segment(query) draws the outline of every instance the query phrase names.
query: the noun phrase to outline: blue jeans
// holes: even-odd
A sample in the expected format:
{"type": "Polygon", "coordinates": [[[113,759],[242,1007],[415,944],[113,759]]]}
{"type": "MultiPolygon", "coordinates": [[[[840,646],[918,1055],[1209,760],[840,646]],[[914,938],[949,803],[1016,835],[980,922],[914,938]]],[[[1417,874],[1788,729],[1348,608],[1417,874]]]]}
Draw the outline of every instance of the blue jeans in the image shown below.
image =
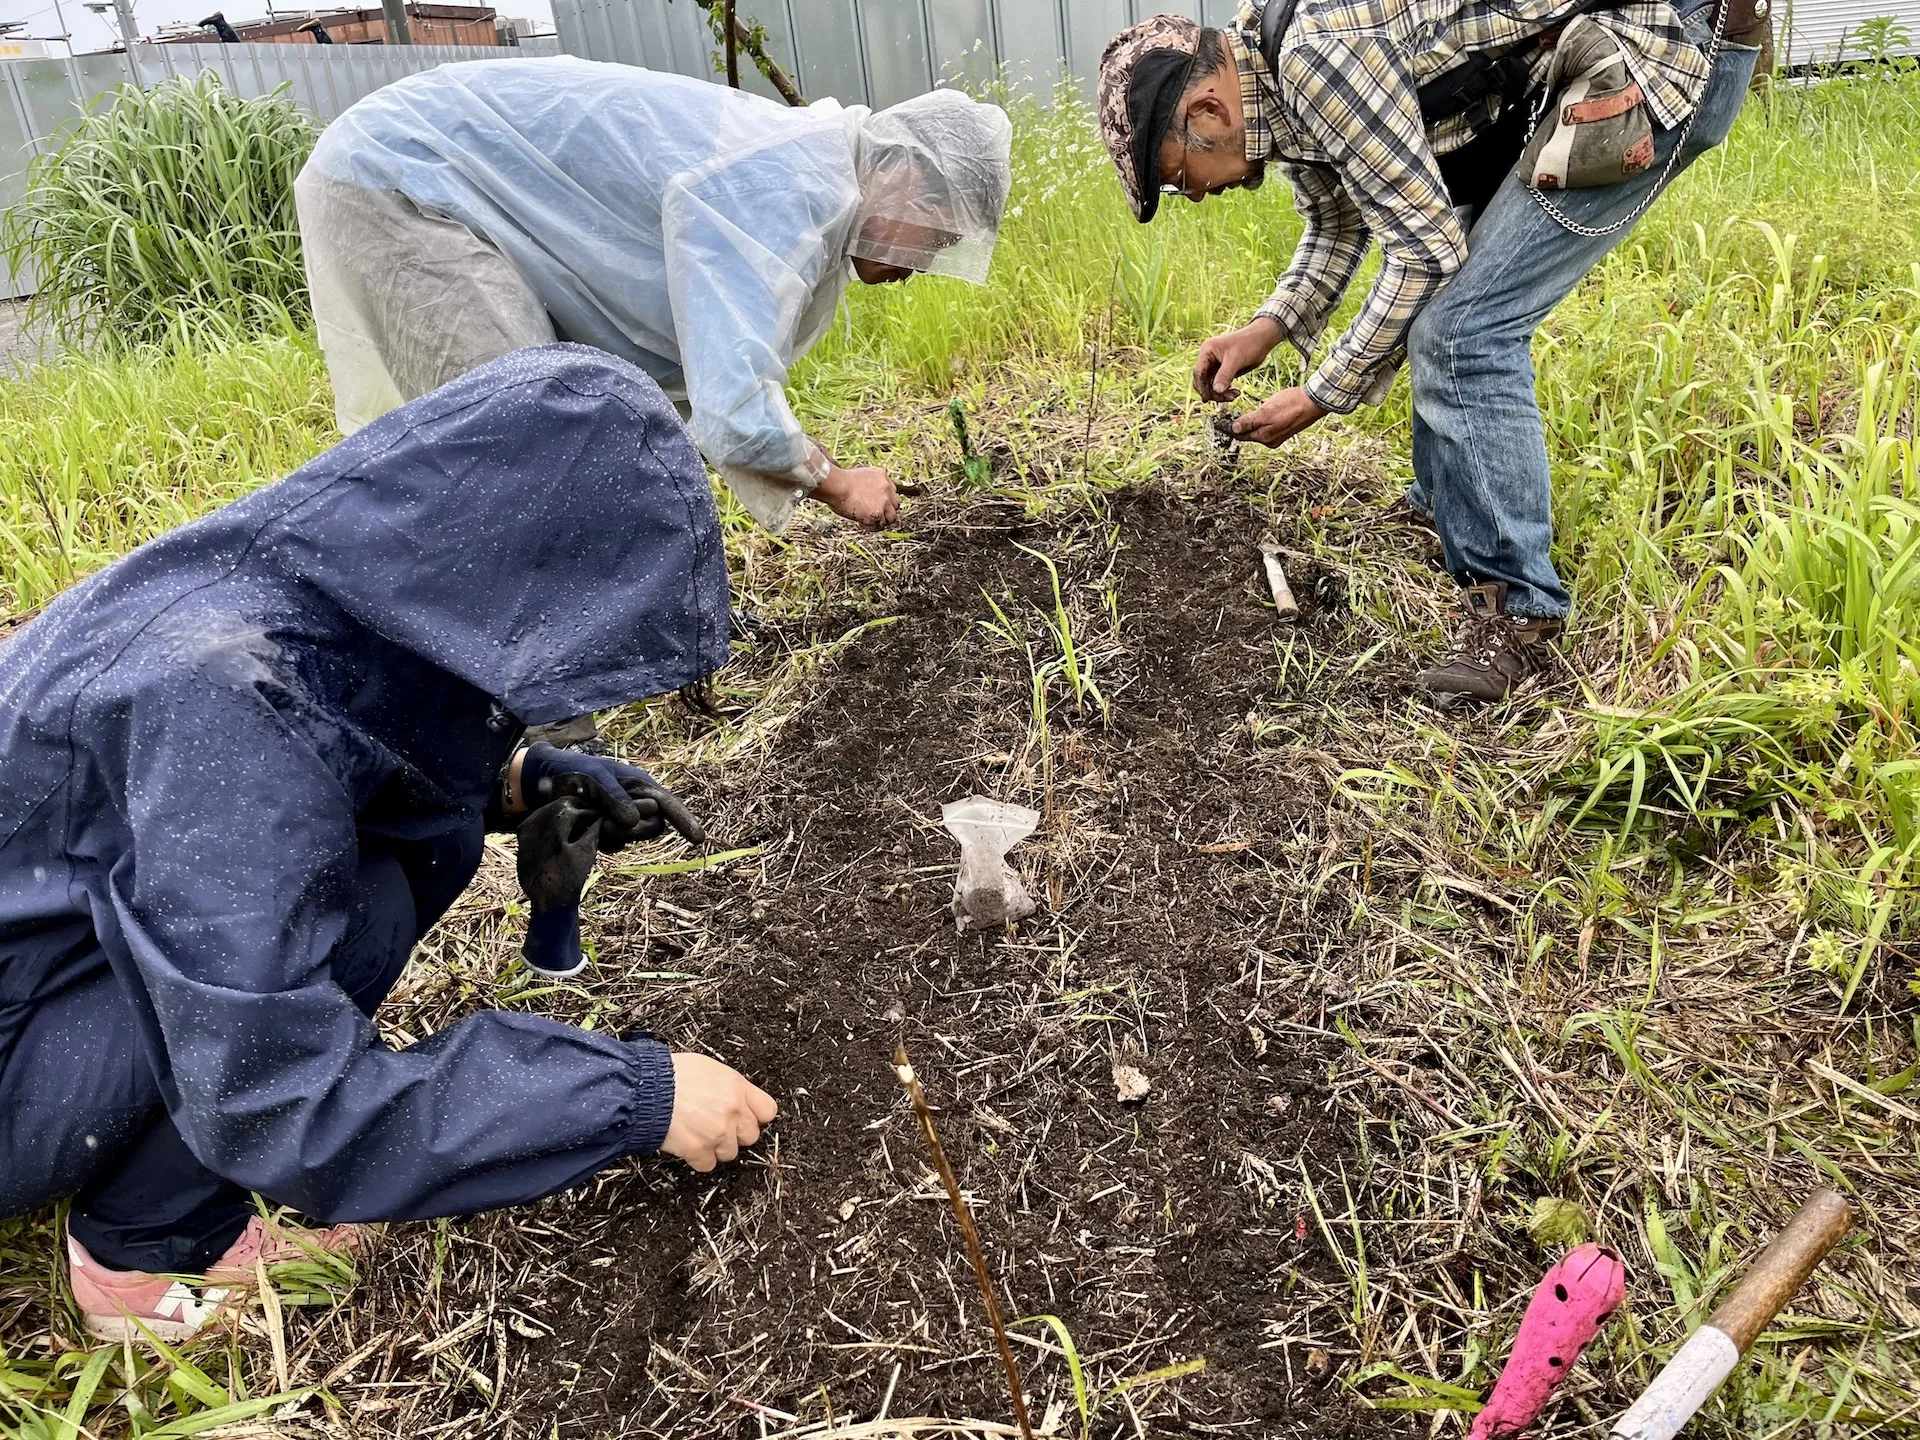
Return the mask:
{"type": "MultiPolygon", "coordinates": [[[[1508,612],[1526,617],[1563,618],[1571,601],[1552,563],[1551,477],[1530,352],[1533,331],[1632,227],[1599,238],[1575,234],[1548,215],[1518,179],[1509,174],[1469,232],[1469,259],[1414,321],[1408,343],[1413,402],[1411,503],[1435,519],[1448,571],[1463,585],[1505,582],[1508,612]]],[[[1674,174],[1725,139],[1746,96],[1758,51],[1750,47],[1724,45],[1674,174]]],[[[1682,127],[1655,134],[1656,160],[1643,174],[1619,185],[1557,193],[1553,203],[1576,223],[1601,228],[1626,215],[1662,183],[1667,161],[1680,141],[1682,127]]],[[[1682,4],[1689,31],[1703,48],[1710,42],[1707,8],[1682,4]]]]}

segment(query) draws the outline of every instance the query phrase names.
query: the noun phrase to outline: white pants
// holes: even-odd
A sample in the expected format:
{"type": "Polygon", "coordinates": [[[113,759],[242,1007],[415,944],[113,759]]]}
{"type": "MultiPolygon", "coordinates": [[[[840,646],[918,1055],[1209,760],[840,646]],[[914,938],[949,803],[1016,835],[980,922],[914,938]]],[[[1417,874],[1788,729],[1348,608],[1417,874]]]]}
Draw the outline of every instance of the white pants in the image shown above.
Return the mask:
{"type": "Polygon", "coordinates": [[[546,309],[518,271],[492,243],[452,217],[420,207],[400,192],[368,189],[339,182],[307,166],[295,182],[295,198],[316,325],[334,388],[339,429],[349,434],[391,410],[513,350],[553,343],[557,337],[546,309]]]}

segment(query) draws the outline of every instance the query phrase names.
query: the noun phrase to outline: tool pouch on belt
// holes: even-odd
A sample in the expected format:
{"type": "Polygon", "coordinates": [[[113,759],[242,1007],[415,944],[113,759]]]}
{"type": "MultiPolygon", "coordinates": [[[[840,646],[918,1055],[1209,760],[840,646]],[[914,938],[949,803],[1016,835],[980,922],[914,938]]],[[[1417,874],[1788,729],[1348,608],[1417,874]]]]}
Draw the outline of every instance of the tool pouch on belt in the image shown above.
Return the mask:
{"type": "Polygon", "coordinates": [[[1724,38],[1727,43],[1764,48],[1772,44],[1772,0],[1724,0],[1724,38]]]}
{"type": "Polygon", "coordinates": [[[1522,183],[1539,190],[1590,188],[1621,183],[1649,168],[1654,158],[1652,120],[1643,90],[1632,77],[1618,41],[1606,29],[1583,14],[1567,26],[1556,44],[1544,84],[1545,110],[1521,157],[1516,171],[1522,183]]]}

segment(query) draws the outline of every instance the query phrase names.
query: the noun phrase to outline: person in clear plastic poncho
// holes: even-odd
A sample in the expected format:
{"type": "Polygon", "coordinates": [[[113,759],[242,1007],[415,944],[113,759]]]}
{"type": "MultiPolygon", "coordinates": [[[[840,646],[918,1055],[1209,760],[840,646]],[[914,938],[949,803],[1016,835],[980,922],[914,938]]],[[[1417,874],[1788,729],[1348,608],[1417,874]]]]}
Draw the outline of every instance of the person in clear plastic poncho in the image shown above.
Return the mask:
{"type": "Polygon", "coordinates": [[[701,80],[567,58],[460,63],[412,76],[363,99],[325,130],[295,189],[319,334],[334,384],[340,427],[347,432],[503,353],[560,339],[595,345],[640,365],[679,403],[698,447],[758,521],[778,531],[808,493],[858,523],[877,527],[897,514],[897,491],[884,469],[842,467],[801,429],[783,393],[789,367],[829,329],[850,276],[881,284],[924,271],[984,282],[1010,184],[1010,123],[999,109],[943,89],[877,112],[824,100],[798,110],[701,80]]]}

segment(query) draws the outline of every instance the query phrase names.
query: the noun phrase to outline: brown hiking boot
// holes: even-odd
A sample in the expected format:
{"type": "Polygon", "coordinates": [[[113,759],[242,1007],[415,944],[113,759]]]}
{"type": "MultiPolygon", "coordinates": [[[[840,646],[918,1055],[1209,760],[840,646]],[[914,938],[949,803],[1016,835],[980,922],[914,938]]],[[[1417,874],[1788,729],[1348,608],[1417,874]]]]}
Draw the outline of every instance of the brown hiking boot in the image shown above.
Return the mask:
{"type": "Polygon", "coordinates": [[[1466,588],[1463,593],[1465,613],[1445,661],[1419,674],[1419,684],[1442,709],[1473,702],[1490,702],[1505,699],[1522,680],[1550,666],[1552,659],[1551,644],[1562,634],[1563,622],[1505,614],[1506,584],[1495,582],[1466,588]]]}

